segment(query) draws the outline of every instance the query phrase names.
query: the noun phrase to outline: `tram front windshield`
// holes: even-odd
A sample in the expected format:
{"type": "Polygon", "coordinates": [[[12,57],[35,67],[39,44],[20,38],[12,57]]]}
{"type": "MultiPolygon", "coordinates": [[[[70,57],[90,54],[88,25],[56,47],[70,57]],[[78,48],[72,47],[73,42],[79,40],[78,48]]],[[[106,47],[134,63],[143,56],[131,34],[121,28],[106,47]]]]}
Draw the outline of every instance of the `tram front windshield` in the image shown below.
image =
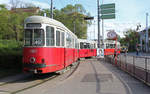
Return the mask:
{"type": "Polygon", "coordinates": [[[24,46],[44,46],[44,30],[42,29],[25,29],[25,33],[23,34],[25,34],[24,37],[25,35],[24,42],[24,46]]]}

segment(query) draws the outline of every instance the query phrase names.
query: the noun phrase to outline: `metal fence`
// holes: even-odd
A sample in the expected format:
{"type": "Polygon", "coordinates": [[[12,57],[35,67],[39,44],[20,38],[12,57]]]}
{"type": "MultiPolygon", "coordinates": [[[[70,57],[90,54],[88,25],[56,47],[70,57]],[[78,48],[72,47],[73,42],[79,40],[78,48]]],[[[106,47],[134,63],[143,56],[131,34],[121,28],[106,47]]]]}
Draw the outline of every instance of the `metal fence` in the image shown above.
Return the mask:
{"type": "Polygon", "coordinates": [[[111,63],[115,65],[121,69],[127,72],[133,76],[141,80],[145,83],[149,85],[150,85],[150,59],[149,57],[135,56],[128,55],[124,54],[125,55],[118,55],[116,62],[115,59],[113,55],[105,56],[105,59],[104,60],[111,63]]]}

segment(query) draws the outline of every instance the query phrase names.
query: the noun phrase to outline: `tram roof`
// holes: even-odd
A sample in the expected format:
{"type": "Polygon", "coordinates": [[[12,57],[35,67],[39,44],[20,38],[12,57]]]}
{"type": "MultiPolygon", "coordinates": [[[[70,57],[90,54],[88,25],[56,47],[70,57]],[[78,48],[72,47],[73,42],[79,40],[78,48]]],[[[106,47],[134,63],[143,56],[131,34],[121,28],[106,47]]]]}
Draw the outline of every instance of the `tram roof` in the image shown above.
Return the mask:
{"type": "Polygon", "coordinates": [[[73,35],[77,37],[77,36],[70,31],[65,25],[58,21],[54,19],[48,17],[40,16],[31,16],[27,18],[26,18],[24,22],[25,24],[30,23],[35,23],[48,24],[56,26],[64,29],[71,33],[73,35]]]}

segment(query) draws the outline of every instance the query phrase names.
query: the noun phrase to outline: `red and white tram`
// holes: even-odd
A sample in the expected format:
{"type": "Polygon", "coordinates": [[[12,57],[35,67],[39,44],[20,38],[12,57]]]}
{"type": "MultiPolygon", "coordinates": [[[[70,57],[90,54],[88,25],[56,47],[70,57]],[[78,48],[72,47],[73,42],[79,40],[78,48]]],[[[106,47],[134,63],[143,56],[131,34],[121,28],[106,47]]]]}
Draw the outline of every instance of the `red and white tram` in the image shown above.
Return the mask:
{"type": "MultiPolygon", "coordinates": [[[[104,43],[104,55],[114,55],[115,53],[120,54],[120,42],[117,41],[117,44],[116,42],[115,44],[116,41],[114,40],[105,40],[104,43]],[[116,49],[116,53],[115,51],[116,49]]],[[[102,47],[102,46],[101,45],[101,47],[102,47]]]]}
{"type": "Polygon", "coordinates": [[[98,55],[97,54],[97,42],[95,41],[83,39],[78,39],[79,43],[79,58],[90,57],[98,55]]]}
{"type": "MultiPolygon", "coordinates": [[[[80,58],[90,57],[98,55],[97,54],[97,41],[94,41],[82,39],[78,39],[76,35],[74,34],[66,27],[60,22],[50,18],[41,16],[31,16],[27,18],[26,18],[24,24],[25,22],[24,27],[25,31],[24,32],[24,39],[23,58],[23,71],[25,72],[44,73],[55,72],[63,69],[75,62],[80,58]]],[[[114,55],[115,53],[115,42],[109,40],[104,42],[104,55],[114,55]]],[[[117,44],[119,48],[119,41],[117,44]]],[[[120,51],[116,52],[119,53],[119,52],[120,51]]]]}
{"type": "Polygon", "coordinates": [[[23,58],[23,71],[26,72],[32,71],[35,73],[43,73],[54,72],[63,69],[71,64],[76,61],[77,61],[78,57],[78,43],[77,36],[73,34],[70,30],[65,27],[62,23],[50,18],[41,16],[31,16],[25,19],[25,23],[24,30],[25,28],[24,35],[24,39],[23,58]]]}

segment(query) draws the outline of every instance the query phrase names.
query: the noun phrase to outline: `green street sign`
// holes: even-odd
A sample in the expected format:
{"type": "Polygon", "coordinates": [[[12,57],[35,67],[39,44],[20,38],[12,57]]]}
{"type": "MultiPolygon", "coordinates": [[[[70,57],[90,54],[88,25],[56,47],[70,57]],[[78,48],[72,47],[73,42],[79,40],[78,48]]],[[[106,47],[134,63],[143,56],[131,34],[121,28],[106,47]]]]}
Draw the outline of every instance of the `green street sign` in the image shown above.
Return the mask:
{"type": "Polygon", "coordinates": [[[100,13],[103,14],[110,14],[115,13],[115,9],[107,9],[105,10],[101,10],[100,13]]]}
{"type": "Polygon", "coordinates": [[[115,3],[111,3],[113,4],[103,4],[99,7],[102,9],[108,9],[112,8],[115,9],[115,3]]]}
{"type": "Polygon", "coordinates": [[[101,15],[101,19],[115,19],[115,14],[109,14],[107,15],[101,15]]]}

